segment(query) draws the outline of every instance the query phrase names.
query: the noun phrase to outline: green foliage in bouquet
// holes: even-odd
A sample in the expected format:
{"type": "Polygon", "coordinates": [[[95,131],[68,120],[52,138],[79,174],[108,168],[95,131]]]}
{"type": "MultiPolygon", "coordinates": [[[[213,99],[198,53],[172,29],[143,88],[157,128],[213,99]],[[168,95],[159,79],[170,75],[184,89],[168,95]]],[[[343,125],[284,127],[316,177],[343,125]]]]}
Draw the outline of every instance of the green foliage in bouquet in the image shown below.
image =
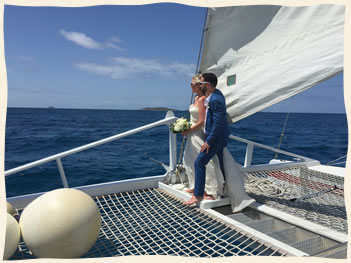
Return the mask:
{"type": "Polygon", "coordinates": [[[185,118],[184,117],[177,119],[175,122],[170,125],[170,130],[174,133],[181,133],[191,128],[191,123],[185,118]]]}

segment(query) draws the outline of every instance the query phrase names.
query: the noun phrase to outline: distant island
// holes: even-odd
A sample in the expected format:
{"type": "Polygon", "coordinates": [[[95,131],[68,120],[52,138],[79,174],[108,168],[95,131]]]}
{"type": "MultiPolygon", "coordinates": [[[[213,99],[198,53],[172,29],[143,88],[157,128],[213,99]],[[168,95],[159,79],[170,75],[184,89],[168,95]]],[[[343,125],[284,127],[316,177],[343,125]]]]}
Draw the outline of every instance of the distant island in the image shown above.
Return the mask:
{"type": "Polygon", "coordinates": [[[151,107],[149,108],[143,108],[140,110],[155,111],[166,111],[170,110],[175,111],[179,111],[175,109],[171,109],[166,107],[151,107]]]}
{"type": "Polygon", "coordinates": [[[55,109],[55,107],[53,106],[49,106],[48,109],[55,109]]]}

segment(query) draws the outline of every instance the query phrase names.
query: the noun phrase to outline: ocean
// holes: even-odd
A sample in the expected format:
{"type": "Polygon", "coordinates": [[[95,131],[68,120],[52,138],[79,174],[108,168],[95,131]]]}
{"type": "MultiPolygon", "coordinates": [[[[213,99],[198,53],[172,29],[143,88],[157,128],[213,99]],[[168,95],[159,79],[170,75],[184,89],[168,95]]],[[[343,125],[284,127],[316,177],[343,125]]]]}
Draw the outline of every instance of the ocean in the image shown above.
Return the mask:
{"type": "MultiPolygon", "coordinates": [[[[120,110],[60,109],[26,108],[7,108],[5,146],[5,171],[27,163],[111,136],[163,119],[167,111],[120,110]]],[[[161,175],[165,172],[162,166],[150,160],[151,157],[168,165],[168,126],[161,126],[72,155],[63,158],[62,162],[69,186],[73,187],[141,177],[161,175]]],[[[280,149],[319,160],[323,165],[347,154],[348,134],[346,114],[290,113],[283,140],[280,149]]],[[[283,113],[260,112],[230,125],[231,134],[246,139],[273,147],[277,147],[287,114],[283,113]]],[[[7,197],[52,190],[62,186],[56,161],[49,163],[5,177],[5,181],[7,197]]],[[[238,163],[244,164],[246,144],[230,140],[228,148],[238,163]]],[[[255,147],[253,158],[253,164],[261,164],[269,162],[274,156],[273,152],[255,147]]],[[[179,117],[188,116],[187,111],[176,111],[175,115],[179,117]]],[[[182,140],[181,135],[177,135],[178,155],[182,140]]],[[[279,154],[278,158],[288,159],[279,154]]],[[[346,166],[343,162],[337,166],[346,166]]]]}

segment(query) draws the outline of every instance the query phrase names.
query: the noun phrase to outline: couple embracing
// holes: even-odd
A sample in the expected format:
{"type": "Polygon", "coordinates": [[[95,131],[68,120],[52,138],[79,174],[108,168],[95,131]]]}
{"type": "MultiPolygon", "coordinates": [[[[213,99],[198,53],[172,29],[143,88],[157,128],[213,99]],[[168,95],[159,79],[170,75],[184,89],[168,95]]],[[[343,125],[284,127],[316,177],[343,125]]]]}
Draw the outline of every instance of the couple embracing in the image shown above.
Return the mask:
{"type": "Polygon", "coordinates": [[[190,205],[204,200],[214,200],[224,196],[229,196],[233,212],[238,212],[240,211],[255,201],[246,194],[244,187],[244,179],[238,164],[235,161],[226,147],[227,146],[230,133],[226,117],[226,106],[225,99],[222,93],[216,88],[217,84],[217,76],[211,73],[205,73],[193,77],[191,85],[192,90],[196,95],[194,104],[190,105],[190,121],[192,125],[190,129],[181,134],[188,137],[184,152],[183,163],[188,178],[189,186],[185,191],[192,193],[192,198],[183,204],[190,205]]]}

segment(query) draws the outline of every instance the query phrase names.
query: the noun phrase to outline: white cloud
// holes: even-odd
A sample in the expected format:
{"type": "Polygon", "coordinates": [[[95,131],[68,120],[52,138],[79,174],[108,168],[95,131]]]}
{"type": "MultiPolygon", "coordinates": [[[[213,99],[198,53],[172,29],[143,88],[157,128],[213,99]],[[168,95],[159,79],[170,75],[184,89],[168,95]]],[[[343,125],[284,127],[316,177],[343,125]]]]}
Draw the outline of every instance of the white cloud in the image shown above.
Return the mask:
{"type": "Polygon", "coordinates": [[[111,42],[107,42],[106,45],[108,48],[112,48],[120,51],[126,51],[124,49],[111,42]]]}
{"type": "Polygon", "coordinates": [[[136,75],[140,75],[151,76],[157,75],[163,77],[170,78],[182,76],[186,76],[187,77],[192,76],[195,70],[195,64],[186,64],[177,62],[169,64],[164,64],[154,59],[141,59],[135,58],[117,57],[113,57],[108,65],[100,65],[92,63],[86,63],[84,62],[75,64],[80,69],[95,74],[107,76],[116,79],[120,79],[132,77],[136,75]]]}
{"type": "Polygon", "coordinates": [[[122,40],[115,36],[113,36],[107,41],[117,43],[124,42],[122,40]]]}
{"type": "Polygon", "coordinates": [[[101,75],[109,75],[112,73],[112,69],[106,66],[103,66],[90,63],[79,63],[75,65],[80,69],[89,72],[101,75]]]}
{"type": "Polygon", "coordinates": [[[94,49],[102,49],[103,47],[102,45],[94,40],[83,33],[75,32],[68,32],[62,29],[61,28],[60,32],[66,39],[71,41],[76,44],[85,48],[94,49]]]}
{"type": "Polygon", "coordinates": [[[118,43],[122,43],[123,41],[119,38],[115,36],[110,37],[106,42],[106,45],[107,47],[115,49],[121,51],[125,51],[124,49],[117,45],[115,44],[118,43]]]}
{"type": "Polygon", "coordinates": [[[69,32],[62,29],[61,28],[60,33],[60,34],[64,36],[66,39],[71,41],[76,44],[85,48],[92,49],[99,49],[112,48],[120,51],[124,51],[125,50],[117,45],[115,44],[123,42],[122,40],[117,37],[113,36],[107,40],[105,44],[96,41],[90,37],[83,33],[77,32],[69,32]]]}

